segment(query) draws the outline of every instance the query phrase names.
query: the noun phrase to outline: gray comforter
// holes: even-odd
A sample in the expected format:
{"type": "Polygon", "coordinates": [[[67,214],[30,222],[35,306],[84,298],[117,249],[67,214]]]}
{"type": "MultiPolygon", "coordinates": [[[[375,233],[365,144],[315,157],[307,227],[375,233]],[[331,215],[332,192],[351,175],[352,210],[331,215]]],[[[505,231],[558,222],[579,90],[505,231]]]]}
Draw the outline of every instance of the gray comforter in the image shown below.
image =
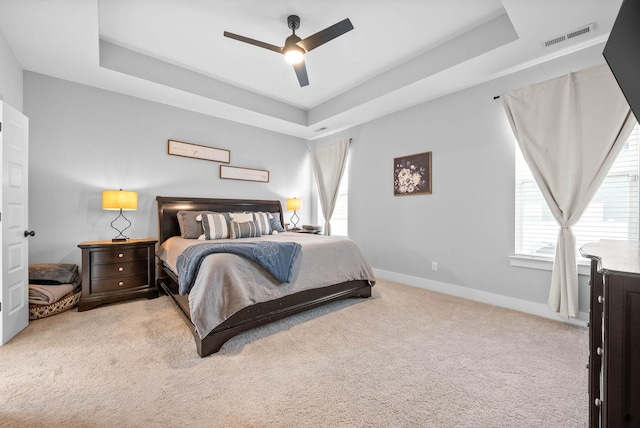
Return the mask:
{"type": "MultiPolygon", "coordinates": [[[[254,262],[235,254],[219,253],[208,255],[203,261],[189,295],[189,302],[191,318],[199,337],[203,338],[212,330],[239,310],[251,305],[272,300],[307,289],[317,288],[352,280],[368,280],[373,283],[375,279],[371,268],[354,242],[346,238],[286,232],[257,238],[247,238],[242,241],[254,241],[267,240],[277,242],[295,242],[301,244],[301,250],[294,264],[290,283],[282,283],[254,262]]],[[[187,248],[194,245],[205,245],[212,241],[202,241],[172,237],[160,246],[157,256],[178,275],[177,258],[187,248]]]]}

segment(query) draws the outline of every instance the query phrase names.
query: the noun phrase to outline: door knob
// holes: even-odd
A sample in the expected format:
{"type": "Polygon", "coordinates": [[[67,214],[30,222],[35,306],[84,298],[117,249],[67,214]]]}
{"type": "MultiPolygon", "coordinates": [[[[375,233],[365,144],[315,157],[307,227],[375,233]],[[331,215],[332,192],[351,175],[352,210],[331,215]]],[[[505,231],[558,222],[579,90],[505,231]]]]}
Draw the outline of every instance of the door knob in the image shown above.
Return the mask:
{"type": "Polygon", "coordinates": [[[25,229],[24,233],[24,237],[35,236],[35,231],[26,231],[25,229]]]}

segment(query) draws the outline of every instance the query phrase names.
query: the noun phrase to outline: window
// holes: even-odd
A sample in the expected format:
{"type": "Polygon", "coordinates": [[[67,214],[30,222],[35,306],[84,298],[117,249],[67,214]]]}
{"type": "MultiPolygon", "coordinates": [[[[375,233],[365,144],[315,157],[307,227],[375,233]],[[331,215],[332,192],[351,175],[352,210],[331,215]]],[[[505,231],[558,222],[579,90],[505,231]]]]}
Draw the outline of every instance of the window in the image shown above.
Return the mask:
{"type": "MultiPolygon", "coordinates": [[[[638,184],[639,164],[639,129],[636,125],[600,188],[578,222],[573,229],[576,236],[577,250],[585,243],[601,239],[614,239],[637,240],[639,225],[639,188],[638,184]]],[[[548,257],[554,257],[559,227],[552,215],[524,159],[518,145],[516,151],[516,234],[515,251],[517,255],[548,257]]]]}
{"type": "MultiPolygon", "coordinates": [[[[348,181],[349,171],[348,160],[347,160],[339,188],[335,206],[331,221],[331,229],[332,235],[341,236],[348,236],[348,181]]],[[[324,218],[321,206],[320,199],[318,199],[318,218],[321,225],[324,225],[324,218]]]]}

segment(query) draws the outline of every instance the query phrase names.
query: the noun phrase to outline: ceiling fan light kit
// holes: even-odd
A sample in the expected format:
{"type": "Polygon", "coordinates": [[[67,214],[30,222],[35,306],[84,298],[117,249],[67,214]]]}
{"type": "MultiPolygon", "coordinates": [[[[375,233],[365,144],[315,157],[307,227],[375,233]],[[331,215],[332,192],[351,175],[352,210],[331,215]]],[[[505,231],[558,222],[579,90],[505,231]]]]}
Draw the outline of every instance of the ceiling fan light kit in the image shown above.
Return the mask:
{"type": "Polygon", "coordinates": [[[353,26],[348,18],[322,30],[304,39],[302,39],[295,34],[296,29],[300,28],[300,18],[296,15],[290,15],[287,19],[288,26],[292,31],[292,35],[285,40],[284,47],[280,47],[225,31],[224,30],[223,36],[230,38],[283,54],[286,61],[292,64],[301,87],[307,86],[309,82],[304,59],[304,55],[308,52],[347,32],[353,30],[353,26]]]}
{"type": "Polygon", "coordinates": [[[302,40],[294,34],[286,38],[285,45],[282,50],[286,61],[292,64],[297,64],[304,60],[305,50],[296,44],[302,40]]]}

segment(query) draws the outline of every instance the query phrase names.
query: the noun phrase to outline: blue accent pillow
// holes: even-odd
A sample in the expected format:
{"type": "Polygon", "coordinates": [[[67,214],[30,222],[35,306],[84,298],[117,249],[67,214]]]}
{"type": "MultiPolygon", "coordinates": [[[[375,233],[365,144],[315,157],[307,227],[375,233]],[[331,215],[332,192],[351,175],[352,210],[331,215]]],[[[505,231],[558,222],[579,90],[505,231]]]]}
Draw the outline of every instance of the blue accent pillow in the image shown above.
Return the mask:
{"type": "Polygon", "coordinates": [[[270,229],[273,231],[280,232],[284,232],[286,231],[282,225],[280,221],[280,214],[278,213],[269,213],[269,217],[270,229]]]}

